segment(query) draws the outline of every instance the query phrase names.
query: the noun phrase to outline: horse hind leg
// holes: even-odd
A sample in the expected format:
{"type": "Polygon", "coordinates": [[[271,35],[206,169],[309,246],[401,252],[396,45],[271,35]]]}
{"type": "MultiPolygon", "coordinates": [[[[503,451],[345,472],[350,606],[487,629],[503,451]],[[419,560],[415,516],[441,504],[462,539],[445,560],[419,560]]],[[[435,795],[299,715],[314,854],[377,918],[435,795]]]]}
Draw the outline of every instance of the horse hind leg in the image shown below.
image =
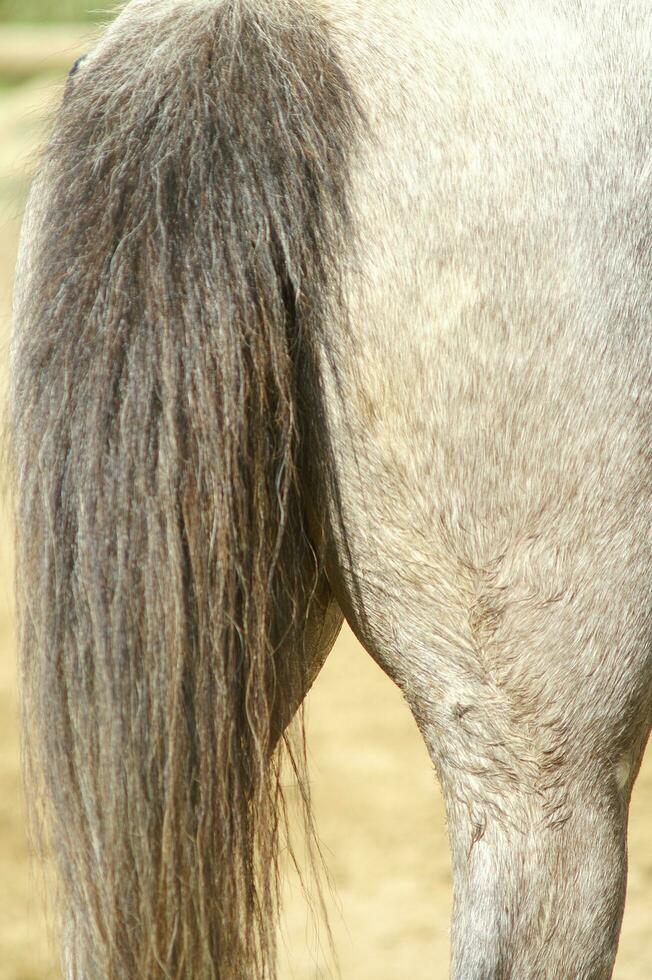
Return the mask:
{"type": "MultiPolygon", "coordinates": [[[[625,582],[615,583],[613,593],[590,582],[606,583],[610,573],[595,555],[596,577],[579,577],[577,555],[569,563],[566,591],[546,589],[545,572],[533,590],[515,587],[491,591],[491,601],[478,617],[477,603],[470,609],[467,657],[476,669],[450,691],[447,708],[450,725],[441,727],[434,716],[422,729],[439,770],[448,810],[455,885],[451,974],[457,978],[571,977],[596,980],[612,975],[624,903],[626,879],[626,832],[629,797],[649,727],[649,701],[645,693],[646,661],[643,618],[627,606],[625,582]]],[[[503,573],[506,580],[516,578],[517,555],[503,573]]]]}
{"type": "Polygon", "coordinates": [[[604,978],[611,977],[625,896],[627,801],[610,763],[595,756],[590,736],[570,731],[551,734],[525,722],[522,729],[499,722],[500,708],[493,704],[471,707],[459,702],[451,706],[451,734],[436,745],[434,733],[426,727],[425,738],[438,765],[447,808],[454,875],[454,908],[452,938],[452,976],[456,978],[604,978]]]}
{"type": "Polygon", "coordinates": [[[631,554],[617,563],[610,548],[592,550],[578,541],[563,554],[554,541],[544,535],[524,545],[504,549],[499,563],[470,573],[464,588],[446,595],[446,607],[426,601],[434,587],[424,587],[422,608],[396,609],[398,627],[381,632],[391,643],[367,636],[368,646],[400,687],[411,707],[440,778],[447,811],[454,884],[451,976],[458,980],[521,980],[525,978],[603,980],[612,974],[624,904],[626,875],[626,825],[631,788],[641,759],[650,723],[649,660],[646,640],[644,578],[631,554]]]}

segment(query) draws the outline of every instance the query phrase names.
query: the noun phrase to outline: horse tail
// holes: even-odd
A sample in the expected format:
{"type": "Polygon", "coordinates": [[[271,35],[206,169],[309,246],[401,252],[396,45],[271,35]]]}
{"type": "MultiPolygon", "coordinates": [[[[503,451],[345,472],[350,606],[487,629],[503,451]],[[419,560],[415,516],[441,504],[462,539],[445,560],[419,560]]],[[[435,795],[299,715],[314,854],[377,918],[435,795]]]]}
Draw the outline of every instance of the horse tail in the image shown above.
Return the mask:
{"type": "Polygon", "coordinates": [[[26,779],[38,826],[54,856],[62,919],[65,974],[76,980],[148,980],[161,977],[242,980],[273,977],[278,890],[278,831],[283,811],[274,722],[286,659],[295,654],[319,562],[308,543],[299,474],[301,377],[336,290],[337,264],[347,232],[346,170],[355,121],[354,98],[322,22],[303,4],[231,2],[129,7],[70,80],[36,184],[23,235],[13,348],[12,429],[17,517],[17,585],[26,779]]]}

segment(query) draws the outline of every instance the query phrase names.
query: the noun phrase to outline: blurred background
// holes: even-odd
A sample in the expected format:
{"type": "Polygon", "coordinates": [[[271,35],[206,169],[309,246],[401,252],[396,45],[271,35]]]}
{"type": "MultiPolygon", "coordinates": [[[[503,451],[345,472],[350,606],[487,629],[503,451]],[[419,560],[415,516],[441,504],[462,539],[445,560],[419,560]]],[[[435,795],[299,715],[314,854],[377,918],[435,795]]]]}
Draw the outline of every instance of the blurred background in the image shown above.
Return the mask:
{"type": "MultiPolygon", "coordinates": [[[[399,693],[345,629],[308,699],[307,720],[310,761],[317,825],[333,887],[326,897],[341,980],[443,980],[447,977],[448,937],[451,891],[449,860],[442,802],[429,761],[408,710],[399,693]]],[[[90,45],[98,26],[109,14],[89,11],[82,0],[0,0],[0,386],[5,391],[11,285],[20,219],[31,172],[68,68],[90,45]]],[[[60,976],[43,912],[42,891],[38,874],[30,867],[20,783],[15,658],[11,597],[12,577],[11,532],[5,506],[0,527],[0,980],[55,980],[60,976]]],[[[616,976],[617,980],[650,980],[652,976],[652,758],[649,752],[635,791],[631,817],[629,890],[616,976]]],[[[280,980],[310,980],[338,975],[323,928],[316,925],[295,877],[287,877],[280,980]]]]}

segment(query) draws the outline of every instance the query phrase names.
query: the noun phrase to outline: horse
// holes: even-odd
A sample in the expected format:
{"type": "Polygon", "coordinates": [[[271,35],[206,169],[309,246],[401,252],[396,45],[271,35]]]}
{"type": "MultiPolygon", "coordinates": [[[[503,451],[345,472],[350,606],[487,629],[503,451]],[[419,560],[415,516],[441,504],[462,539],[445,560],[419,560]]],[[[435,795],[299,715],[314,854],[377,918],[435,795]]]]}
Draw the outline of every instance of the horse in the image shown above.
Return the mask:
{"type": "Polygon", "coordinates": [[[285,803],[281,773],[289,757],[309,809],[301,747],[286,732],[345,620],[404,695],[428,749],[445,798],[453,869],[451,976],[458,980],[604,980],[612,975],[625,896],[627,810],[652,720],[650,553],[652,538],[652,261],[651,257],[652,17],[646,0],[541,0],[142,0],[131,0],[71,73],[31,190],[21,237],[11,349],[10,430],[15,504],[18,623],[26,787],[35,829],[54,866],[66,980],[273,980],[285,803]]]}

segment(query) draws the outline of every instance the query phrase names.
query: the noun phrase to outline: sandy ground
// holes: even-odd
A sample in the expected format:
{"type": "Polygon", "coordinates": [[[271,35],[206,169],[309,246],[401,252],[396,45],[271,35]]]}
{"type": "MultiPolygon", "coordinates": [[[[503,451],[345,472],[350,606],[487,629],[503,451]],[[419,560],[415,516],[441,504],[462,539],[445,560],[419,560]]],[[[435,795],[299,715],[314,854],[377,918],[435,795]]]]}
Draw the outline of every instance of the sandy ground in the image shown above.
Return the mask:
{"type": "MultiPolygon", "coordinates": [[[[451,899],[450,870],[442,803],[428,758],[401,695],[345,630],[308,699],[308,731],[317,823],[335,889],[330,908],[335,948],[342,980],[438,980],[447,976],[448,922],[451,899]]],[[[30,871],[20,790],[16,711],[16,686],[11,600],[11,554],[8,524],[3,510],[0,537],[0,980],[44,980],[59,977],[43,919],[38,879],[30,871]]],[[[0,91],[0,376],[4,387],[9,293],[19,220],[29,170],[52,84],[39,78],[0,91]]],[[[652,752],[639,778],[631,815],[629,892],[616,974],[617,980],[649,980],[652,976],[652,752]]],[[[322,928],[317,935],[296,880],[288,879],[281,980],[307,980],[336,975],[322,928]]],[[[75,59],[78,38],[56,37],[54,48],[66,51],[65,64],[75,59]]]]}

